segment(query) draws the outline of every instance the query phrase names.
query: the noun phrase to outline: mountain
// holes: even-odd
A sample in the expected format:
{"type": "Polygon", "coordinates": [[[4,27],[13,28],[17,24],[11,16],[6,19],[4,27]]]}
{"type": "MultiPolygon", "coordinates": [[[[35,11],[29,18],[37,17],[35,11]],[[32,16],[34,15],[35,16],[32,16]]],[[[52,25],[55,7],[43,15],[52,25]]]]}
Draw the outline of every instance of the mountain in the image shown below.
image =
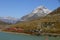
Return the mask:
{"type": "Polygon", "coordinates": [[[44,34],[44,32],[47,33],[52,33],[56,34],[54,33],[60,34],[60,7],[56,9],[47,15],[45,17],[34,20],[29,21],[21,23],[15,24],[17,25],[13,25],[10,27],[18,27],[19,29],[19,27],[24,29],[25,33],[26,32],[30,32],[30,30],[33,30],[31,31],[36,30],[42,29],[44,34]],[[25,30],[26,30],[27,31],[25,31],[25,30]]]}
{"type": "Polygon", "coordinates": [[[31,12],[31,13],[27,15],[22,17],[21,20],[23,21],[27,21],[39,18],[39,17],[43,17],[50,13],[51,11],[43,6],[40,6],[38,7],[31,12]]]}
{"type": "Polygon", "coordinates": [[[11,17],[0,17],[0,20],[7,23],[15,24],[18,20],[18,19],[11,17]]]}

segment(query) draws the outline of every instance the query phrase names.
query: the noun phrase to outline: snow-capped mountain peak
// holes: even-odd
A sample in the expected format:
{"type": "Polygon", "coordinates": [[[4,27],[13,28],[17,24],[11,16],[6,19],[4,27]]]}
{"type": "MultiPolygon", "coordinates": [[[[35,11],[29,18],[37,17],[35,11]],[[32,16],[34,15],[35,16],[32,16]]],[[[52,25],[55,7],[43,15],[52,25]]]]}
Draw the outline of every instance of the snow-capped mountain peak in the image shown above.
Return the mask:
{"type": "Polygon", "coordinates": [[[38,6],[38,7],[34,9],[31,13],[27,15],[22,17],[21,19],[25,21],[32,19],[38,18],[39,17],[43,17],[50,13],[51,11],[45,7],[43,6],[38,6]]]}
{"type": "Polygon", "coordinates": [[[43,6],[39,6],[35,9],[47,9],[47,8],[43,6]]]}
{"type": "Polygon", "coordinates": [[[44,11],[44,13],[51,12],[50,10],[43,6],[39,6],[35,9],[34,9],[33,13],[36,13],[40,11],[40,12],[44,11]]]}

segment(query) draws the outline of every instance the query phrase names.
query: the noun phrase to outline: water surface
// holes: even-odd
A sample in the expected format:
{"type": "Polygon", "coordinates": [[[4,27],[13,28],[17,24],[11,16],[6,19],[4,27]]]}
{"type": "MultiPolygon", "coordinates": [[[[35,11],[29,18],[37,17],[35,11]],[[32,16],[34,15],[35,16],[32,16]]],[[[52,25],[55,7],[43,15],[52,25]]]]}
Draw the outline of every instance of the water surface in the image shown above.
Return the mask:
{"type": "MultiPolygon", "coordinates": [[[[8,33],[4,32],[0,32],[0,40],[46,40],[46,36],[37,36],[31,35],[19,34],[8,33]]],[[[60,37],[48,37],[49,40],[60,40],[60,37]]]]}

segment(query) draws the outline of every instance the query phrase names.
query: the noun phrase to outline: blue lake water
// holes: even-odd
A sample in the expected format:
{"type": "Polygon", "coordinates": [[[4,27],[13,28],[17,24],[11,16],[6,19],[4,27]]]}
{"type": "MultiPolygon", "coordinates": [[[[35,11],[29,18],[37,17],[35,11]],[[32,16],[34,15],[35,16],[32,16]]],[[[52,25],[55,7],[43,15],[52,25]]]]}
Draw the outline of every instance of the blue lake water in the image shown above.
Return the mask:
{"type": "MultiPolygon", "coordinates": [[[[46,38],[46,36],[35,36],[31,35],[19,34],[14,34],[10,33],[0,32],[0,40],[45,40],[46,38]]],[[[60,40],[60,37],[48,37],[48,40],[60,40]]]]}

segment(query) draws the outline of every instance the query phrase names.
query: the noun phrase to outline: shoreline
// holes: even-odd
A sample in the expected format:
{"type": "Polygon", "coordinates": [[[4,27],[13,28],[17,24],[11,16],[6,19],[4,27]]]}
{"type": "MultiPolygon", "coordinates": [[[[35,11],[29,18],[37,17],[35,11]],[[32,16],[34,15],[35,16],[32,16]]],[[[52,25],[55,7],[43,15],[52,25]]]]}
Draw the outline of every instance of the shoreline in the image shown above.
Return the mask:
{"type": "MultiPolygon", "coordinates": [[[[40,35],[51,36],[60,36],[60,34],[56,34],[48,33],[43,33],[40,35]]],[[[16,34],[20,34],[29,35],[33,35],[31,34],[23,33],[11,32],[4,31],[0,31],[1,32],[7,33],[16,34]]]]}
{"type": "Polygon", "coordinates": [[[32,35],[30,34],[22,33],[12,32],[0,31],[1,32],[7,33],[16,34],[21,34],[28,35],[32,35]]]}

